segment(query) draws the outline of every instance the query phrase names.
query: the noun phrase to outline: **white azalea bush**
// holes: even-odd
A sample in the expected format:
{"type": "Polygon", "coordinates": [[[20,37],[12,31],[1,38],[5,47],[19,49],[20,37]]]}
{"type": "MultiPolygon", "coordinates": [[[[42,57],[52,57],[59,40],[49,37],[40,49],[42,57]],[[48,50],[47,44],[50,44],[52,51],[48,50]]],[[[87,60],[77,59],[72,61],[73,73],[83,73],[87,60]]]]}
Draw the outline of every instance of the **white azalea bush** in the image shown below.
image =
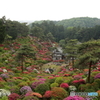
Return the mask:
{"type": "Polygon", "coordinates": [[[11,93],[9,90],[1,89],[0,90],[0,97],[7,96],[9,96],[11,93]]]}
{"type": "Polygon", "coordinates": [[[74,86],[72,84],[71,86],[70,84],[69,89],[70,91],[74,91],[78,89],[74,86]]]}

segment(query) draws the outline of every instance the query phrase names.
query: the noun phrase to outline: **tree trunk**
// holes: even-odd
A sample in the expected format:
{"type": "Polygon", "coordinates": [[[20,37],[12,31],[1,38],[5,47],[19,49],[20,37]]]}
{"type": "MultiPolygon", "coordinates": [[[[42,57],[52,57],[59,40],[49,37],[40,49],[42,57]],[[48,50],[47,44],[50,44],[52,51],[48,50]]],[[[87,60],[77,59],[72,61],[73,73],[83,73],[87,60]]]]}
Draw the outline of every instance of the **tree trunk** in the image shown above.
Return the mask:
{"type": "Polygon", "coordinates": [[[90,83],[90,80],[91,72],[92,60],[89,64],[89,68],[88,75],[88,83],[90,83]]]}
{"type": "Polygon", "coordinates": [[[72,67],[74,67],[74,57],[72,57],[72,67]]]}

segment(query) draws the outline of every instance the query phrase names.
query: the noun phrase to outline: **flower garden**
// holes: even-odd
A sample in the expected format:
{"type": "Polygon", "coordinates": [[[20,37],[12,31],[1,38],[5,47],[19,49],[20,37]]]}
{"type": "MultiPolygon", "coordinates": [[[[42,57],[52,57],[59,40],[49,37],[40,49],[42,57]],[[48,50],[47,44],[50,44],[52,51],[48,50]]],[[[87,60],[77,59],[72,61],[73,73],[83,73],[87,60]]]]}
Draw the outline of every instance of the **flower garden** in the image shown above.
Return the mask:
{"type": "MultiPolygon", "coordinates": [[[[27,38],[20,38],[16,40],[13,42],[8,42],[0,45],[0,100],[100,100],[100,67],[99,63],[96,65],[97,69],[92,69],[90,83],[87,82],[87,79],[88,69],[81,70],[77,69],[73,69],[73,70],[68,69],[69,66],[62,66],[64,65],[59,66],[55,66],[56,72],[55,71],[51,74],[43,72],[41,67],[45,64],[51,62],[52,62],[52,58],[50,55],[51,44],[50,44],[47,42],[38,42],[36,38],[32,38],[34,39],[30,41],[29,37],[27,38]],[[16,53],[17,51],[23,43],[27,43],[29,46],[29,43],[36,52],[36,60],[34,60],[30,58],[25,57],[24,65],[24,69],[23,73],[21,68],[22,68],[15,59],[17,54],[16,53]],[[71,96],[70,93],[71,91],[80,92],[96,92],[99,94],[96,96],[77,96],[79,95],[71,96]],[[34,70],[35,67],[38,71],[34,70]]],[[[51,63],[50,67],[54,66],[51,63]]]]}

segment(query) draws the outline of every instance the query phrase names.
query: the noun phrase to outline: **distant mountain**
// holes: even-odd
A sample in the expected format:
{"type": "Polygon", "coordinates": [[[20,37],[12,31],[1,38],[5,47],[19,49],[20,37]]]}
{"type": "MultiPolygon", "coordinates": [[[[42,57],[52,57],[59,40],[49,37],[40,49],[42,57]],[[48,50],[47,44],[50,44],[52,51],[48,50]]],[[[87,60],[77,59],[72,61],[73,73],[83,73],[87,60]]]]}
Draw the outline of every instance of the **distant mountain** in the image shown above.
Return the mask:
{"type": "Polygon", "coordinates": [[[100,25],[100,19],[96,18],[84,17],[79,17],[75,18],[67,19],[60,21],[56,22],[56,25],[63,25],[65,27],[78,27],[76,26],[85,27],[93,27],[97,25],[100,25]]]}
{"type": "MultiPolygon", "coordinates": [[[[66,28],[67,27],[78,27],[76,26],[85,27],[93,27],[97,25],[100,25],[100,19],[96,18],[86,17],[75,17],[77,18],[66,19],[59,21],[52,21],[56,24],[54,25],[59,25],[57,26],[62,25],[66,28]]],[[[47,21],[48,22],[52,20],[42,20],[40,21],[35,21],[32,23],[36,23],[40,24],[44,21],[47,21]]]]}

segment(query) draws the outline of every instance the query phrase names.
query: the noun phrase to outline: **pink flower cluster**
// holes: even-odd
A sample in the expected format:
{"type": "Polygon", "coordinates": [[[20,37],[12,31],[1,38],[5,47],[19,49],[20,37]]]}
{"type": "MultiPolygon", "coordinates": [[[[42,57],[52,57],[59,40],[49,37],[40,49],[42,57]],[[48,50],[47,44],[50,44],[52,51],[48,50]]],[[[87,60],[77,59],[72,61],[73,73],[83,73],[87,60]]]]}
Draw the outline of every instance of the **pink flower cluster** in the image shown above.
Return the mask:
{"type": "Polygon", "coordinates": [[[60,87],[64,88],[68,88],[70,86],[66,83],[62,83],[61,82],[60,87]]]}
{"type": "Polygon", "coordinates": [[[77,96],[70,96],[62,100],[86,100],[84,98],[76,95],[77,96]]]}

